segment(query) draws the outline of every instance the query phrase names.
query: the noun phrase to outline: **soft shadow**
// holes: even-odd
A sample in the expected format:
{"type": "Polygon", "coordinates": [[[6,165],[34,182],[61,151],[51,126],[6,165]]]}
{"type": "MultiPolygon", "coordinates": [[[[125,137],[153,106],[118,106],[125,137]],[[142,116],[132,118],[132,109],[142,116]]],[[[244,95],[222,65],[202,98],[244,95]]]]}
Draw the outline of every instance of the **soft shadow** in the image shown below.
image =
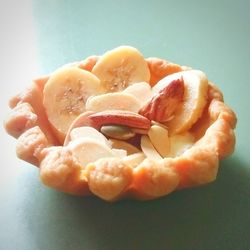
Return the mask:
{"type": "Polygon", "coordinates": [[[23,212],[27,213],[26,219],[35,241],[39,249],[89,249],[93,250],[98,249],[187,249],[247,249],[250,243],[247,233],[250,229],[249,210],[250,202],[249,181],[250,173],[248,168],[235,156],[221,162],[219,174],[216,182],[202,187],[175,192],[171,195],[157,200],[148,202],[126,201],[110,204],[93,197],[86,198],[69,196],[46,188],[38,188],[40,192],[31,198],[30,207],[37,210],[28,217],[28,209],[23,212]]]}

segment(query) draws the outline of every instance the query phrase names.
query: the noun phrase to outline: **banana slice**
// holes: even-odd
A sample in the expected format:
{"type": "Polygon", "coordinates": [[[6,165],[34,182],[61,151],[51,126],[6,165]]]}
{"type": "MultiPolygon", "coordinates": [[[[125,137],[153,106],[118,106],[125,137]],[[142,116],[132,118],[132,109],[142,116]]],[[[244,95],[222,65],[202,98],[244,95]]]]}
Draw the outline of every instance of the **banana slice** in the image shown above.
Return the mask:
{"type": "Polygon", "coordinates": [[[96,76],[89,72],[84,70],[72,67],[60,69],[53,73],[46,84],[43,92],[44,96],[43,103],[49,120],[58,135],[59,138],[62,142],[65,137],[67,131],[70,125],[75,118],[81,113],[85,112],[85,103],[88,97],[93,95],[100,94],[102,90],[99,79],[96,76]]]}
{"type": "Polygon", "coordinates": [[[133,95],[140,103],[142,107],[152,96],[152,92],[151,87],[148,83],[144,82],[139,82],[141,83],[136,83],[127,87],[123,92],[126,93],[133,95]]]}
{"type": "Polygon", "coordinates": [[[110,145],[107,139],[104,135],[94,128],[88,126],[84,126],[82,127],[78,127],[71,130],[69,136],[66,136],[67,140],[67,142],[65,139],[64,145],[66,145],[71,141],[81,138],[88,138],[95,139],[100,142],[107,145],[108,146],[110,145]]]}
{"type": "Polygon", "coordinates": [[[108,146],[104,144],[99,142],[95,139],[87,138],[80,138],[70,142],[67,147],[68,147],[79,162],[84,168],[88,163],[93,162],[99,159],[108,157],[112,157],[116,156],[116,153],[111,150],[108,146]]]}
{"type": "Polygon", "coordinates": [[[103,86],[106,90],[106,92],[114,92],[121,91],[131,84],[138,82],[149,82],[150,76],[150,72],[148,66],[141,53],[136,49],[132,47],[128,46],[121,46],[119,47],[107,52],[98,60],[96,64],[93,68],[92,73],[96,75],[100,79],[103,86]]]}
{"type": "Polygon", "coordinates": [[[191,127],[198,119],[202,114],[202,113],[207,101],[208,81],[207,77],[202,71],[196,70],[188,70],[190,71],[185,71],[173,74],[166,77],[157,83],[153,88],[153,92],[155,93],[159,92],[162,88],[166,87],[172,80],[183,77],[185,89],[183,102],[178,106],[174,114],[174,118],[168,122],[166,124],[169,130],[170,134],[176,134],[184,132],[191,128],[191,127]]]}
{"type": "Polygon", "coordinates": [[[92,97],[89,98],[86,103],[86,110],[97,112],[108,110],[124,110],[131,111],[137,113],[139,110],[141,106],[139,101],[132,95],[127,93],[123,93],[122,92],[118,93],[109,93],[96,96],[92,97]]]}

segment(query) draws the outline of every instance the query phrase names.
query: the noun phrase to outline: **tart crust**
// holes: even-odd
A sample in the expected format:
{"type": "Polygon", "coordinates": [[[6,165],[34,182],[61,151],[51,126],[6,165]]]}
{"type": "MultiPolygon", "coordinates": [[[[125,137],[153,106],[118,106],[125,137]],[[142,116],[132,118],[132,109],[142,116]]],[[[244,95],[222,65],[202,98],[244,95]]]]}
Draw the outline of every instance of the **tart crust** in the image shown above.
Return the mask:
{"type": "MultiPolygon", "coordinates": [[[[43,96],[43,88],[49,77],[45,76],[34,80],[30,88],[10,100],[9,105],[12,109],[10,115],[5,122],[6,131],[11,135],[17,138],[17,155],[24,160],[39,167],[41,181],[46,185],[61,191],[75,195],[87,195],[94,194],[107,201],[113,201],[124,198],[132,198],[142,200],[153,199],[167,195],[175,190],[204,184],[214,181],[217,175],[220,160],[233,153],[235,145],[235,137],[234,130],[237,121],[235,113],[224,103],[222,93],[213,83],[209,83],[207,104],[200,119],[194,124],[190,131],[195,137],[195,144],[180,156],[173,158],[166,158],[156,161],[145,158],[138,166],[129,165],[124,159],[113,158],[101,159],[86,166],[81,166],[74,157],[67,147],[61,146],[48,120],[42,104],[43,96]]],[[[182,67],[158,58],[145,59],[150,66],[152,86],[159,80],[158,78],[185,69],[182,67]]],[[[74,63],[72,66],[91,71],[99,57],[93,56],[81,62],[74,63]]]]}

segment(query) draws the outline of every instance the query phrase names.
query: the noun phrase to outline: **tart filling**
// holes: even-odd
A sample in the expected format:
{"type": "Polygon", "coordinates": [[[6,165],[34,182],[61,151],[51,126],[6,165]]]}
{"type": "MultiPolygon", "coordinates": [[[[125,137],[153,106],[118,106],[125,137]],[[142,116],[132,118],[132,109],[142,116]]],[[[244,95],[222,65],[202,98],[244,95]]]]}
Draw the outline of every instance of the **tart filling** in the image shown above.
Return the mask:
{"type": "Polygon", "coordinates": [[[216,177],[220,159],[232,154],[235,144],[234,130],[236,123],[236,115],[223,101],[223,96],[216,86],[210,82],[204,72],[175,64],[159,58],[146,58],[136,49],[129,46],[121,46],[105,53],[101,56],[91,56],[83,61],[67,65],[57,70],[48,76],[34,80],[31,87],[10,100],[11,113],[5,122],[6,131],[17,139],[17,153],[18,157],[39,167],[42,182],[49,186],[71,194],[80,195],[94,194],[108,202],[127,197],[145,200],[161,197],[177,189],[199,185],[213,181],[216,177]]]}

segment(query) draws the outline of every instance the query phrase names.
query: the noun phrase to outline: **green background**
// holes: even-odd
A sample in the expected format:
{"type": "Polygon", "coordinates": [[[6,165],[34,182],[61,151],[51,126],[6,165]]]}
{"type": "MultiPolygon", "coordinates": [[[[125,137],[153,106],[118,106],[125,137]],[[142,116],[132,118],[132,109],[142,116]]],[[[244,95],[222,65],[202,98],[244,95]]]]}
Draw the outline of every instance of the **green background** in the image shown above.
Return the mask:
{"type": "Polygon", "coordinates": [[[48,73],[65,63],[82,59],[91,54],[100,54],[119,45],[130,45],[139,49],[145,57],[154,56],[161,57],[180,64],[203,70],[211,81],[215,82],[224,93],[225,102],[234,109],[238,116],[236,149],[234,154],[221,162],[217,180],[213,183],[199,188],[178,191],[168,196],[151,202],[123,201],[113,204],[106,203],[96,198],[84,198],[70,196],[45,187],[39,181],[37,169],[27,163],[17,160],[15,156],[15,140],[11,138],[1,129],[1,138],[0,219],[0,250],[19,249],[24,250],[105,249],[202,249],[250,249],[250,158],[249,133],[250,111],[249,99],[250,91],[249,71],[250,63],[250,6],[249,1],[159,1],[126,0],[122,1],[101,1],[35,0],[26,2],[22,5],[11,3],[1,4],[1,26],[3,34],[1,45],[1,90],[1,120],[8,113],[7,101],[10,96],[29,85],[29,80],[36,75],[48,73]]]}

